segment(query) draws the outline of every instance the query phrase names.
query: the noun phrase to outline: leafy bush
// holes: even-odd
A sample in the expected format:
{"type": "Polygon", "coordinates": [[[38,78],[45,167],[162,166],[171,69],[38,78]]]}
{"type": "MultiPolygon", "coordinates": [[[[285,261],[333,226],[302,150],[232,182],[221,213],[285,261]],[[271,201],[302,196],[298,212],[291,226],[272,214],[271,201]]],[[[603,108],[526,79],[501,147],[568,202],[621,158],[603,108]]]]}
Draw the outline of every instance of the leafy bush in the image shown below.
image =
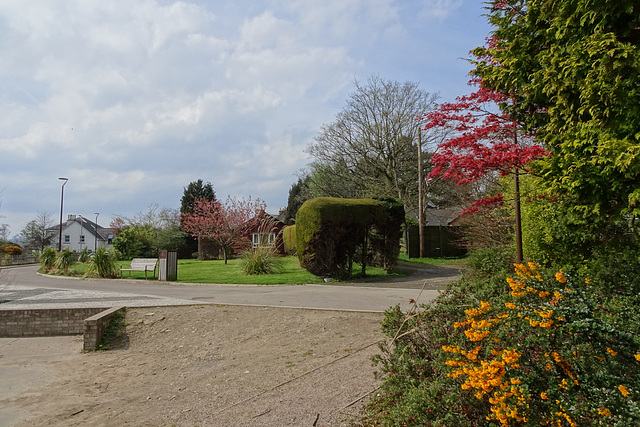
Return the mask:
{"type": "Polygon", "coordinates": [[[51,270],[54,266],[57,255],[57,251],[52,248],[48,247],[42,251],[40,255],[39,260],[42,270],[46,271],[51,270]]]}
{"type": "Polygon", "coordinates": [[[23,249],[18,245],[14,243],[10,242],[8,242],[3,245],[2,245],[0,249],[5,253],[8,255],[15,256],[21,255],[23,253],[23,249]]]}
{"type": "Polygon", "coordinates": [[[65,275],[69,273],[69,267],[76,262],[76,255],[68,249],[65,249],[57,254],[54,263],[55,268],[63,271],[65,275]]]}
{"type": "Polygon", "coordinates": [[[382,393],[368,405],[370,412],[387,425],[482,426],[511,425],[622,425],[640,425],[640,344],[626,326],[627,316],[637,311],[637,307],[604,306],[587,297],[583,286],[597,286],[590,281],[562,271],[543,270],[537,264],[517,265],[517,277],[507,279],[508,286],[495,291],[480,283],[460,283],[451,287],[431,304],[416,312],[402,313],[398,307],[387,311],[382,327],[392,342],[381,346],[382,354],[375,359],[382,367],[382,393]]]}
{"type": "Polygon", "coordinates": [[[119,270],[116,264],[117,258],[115,251],[106,249],[105,247],[99,247],[96,251],[92,259],[90,260],[87,272],[87,276],[94,277],[96,276],[104,278],[113,278],[117,277],[119,270]]]}
{"type": "Polygon", "coordinates": [[[493,246],[495,247],[479,248],[469,252],[466,263],[469,268],[470,275],[475,279],[485,279],[497,276],[503,277],[507,273],[513,270],[513,265],[515,261],[513,250],[507,247],[493,246]]]}
{"type": "Polygon", "coordinates": [[[91,256],[90,254],[90,250],[89,249],[85,247],[83,250],[78,253],[78,260],[80,263],[84,263],[88,262],[91,256]]]}
{"type": "Polygon", "coordinates": [[[296,227],[297,251],[301,266],[316,276],[351,277],[353,262],[358,260],[363,267],[363,272],[372,252],[378,256],[373,258],[374,264],[390,271],[395,264],[399,250],[400,231],[404,217],[404,207],[395,201],[366,199],[344,199],[321,197],[308,200],[300,207],[296,216],[296,227]]]}
{"type": "Polygon", "coordinates": [[[255,249],[247,251],[243,254],[240,264],[243,272],[248,275],[273,274],[281,271],[281,264],[280,259],[275,255],[274,251],[268,248],[255,248],[255,249]]]}
{"type": "Polygon", "coordinates": [[[284,227],[282,231],[283,242],[286,255],[292,255],[296,254],[296,227],[295,225],[296,224],[284,227]]]}

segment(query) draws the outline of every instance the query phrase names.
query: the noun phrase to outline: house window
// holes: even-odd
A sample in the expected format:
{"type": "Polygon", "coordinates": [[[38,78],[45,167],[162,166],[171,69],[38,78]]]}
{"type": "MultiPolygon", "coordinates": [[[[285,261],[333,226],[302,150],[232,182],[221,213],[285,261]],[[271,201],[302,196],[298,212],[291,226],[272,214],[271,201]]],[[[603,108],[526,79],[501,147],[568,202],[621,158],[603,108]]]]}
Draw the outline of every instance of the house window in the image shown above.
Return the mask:
{"type": "Polygon", "coordinates": [[[85,243],[85,237],[86,236],[82,235],[80,237],[80,242],[81,244],[85,243]]]}
{"type": "Polygon", "coordinates": [[[70,235],[64,235],[64,243],[70,243],[70,235]]]}
{"type": "Polygon", "coordinates": [[[275,233],[253,233],[252,238],[252,243],[253,248],[262,247],[273,247],[275,244],[275,240],[276,236],[275,233]]]}
{"type": "Polygon", "coordinates": [[[107,244],[110,245],[113,243],[113,236],[111,233],[109,236],[108,234],[107,244]]]}

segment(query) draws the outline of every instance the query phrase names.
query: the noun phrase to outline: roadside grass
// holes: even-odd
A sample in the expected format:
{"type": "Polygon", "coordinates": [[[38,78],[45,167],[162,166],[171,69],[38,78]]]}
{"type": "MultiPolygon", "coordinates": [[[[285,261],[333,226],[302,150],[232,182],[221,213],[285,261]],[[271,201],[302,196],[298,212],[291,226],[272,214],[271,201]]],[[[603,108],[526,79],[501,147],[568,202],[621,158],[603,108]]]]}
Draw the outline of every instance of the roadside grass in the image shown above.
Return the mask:
{"type": "MultiPolygon", "coordinates": [[[[193,259],[186,259],[178,260],[178,282],[189,283],[244,284],[268,285],[291,284],[317,284],[324,283],[324,278],[313,275],[301,267],[297,257],[293,256],[281,257],[281,271],[275,274],[249,275],[243,273],[241,265],[241,259],[230,259],[226,266],[223,260],[215,260],[201,261],[193,259]]],[[[364,278],[360,276],[360,266],[355,264],[353,277],[345,282],[369,282],[382,281],[394,277],[401,277],[403,273],[395,273],[387,274],[383,269],[369,266],[366,269],[367,274],[364,278]]],[[[83,275],[86,271],[89,265],[79,263],[70,267],[75,275],[83,275]]],[[[145,280],[144,272],[131,271],[131,279],[145,280]]],[[[118,268],[129,268],[131,261],[117,261],[118,268]]],[[[149,277],[149,281],[157,280],[158,274],[156,269],[155,278],[149,277]]],[[[123,278],[129,278],[129,272],[123,272],[123,278]]]]}
{"type": "Polygon", "coordinates": [[[465,265],[466,261],[466,257],[454,257],[432,258],[424,257],[426,258],[409,258],[405,253],[401,253],[398,258],[399,261],[422,264],[434,265],[449,266],[454,266],[461,267],[465,265]]]}

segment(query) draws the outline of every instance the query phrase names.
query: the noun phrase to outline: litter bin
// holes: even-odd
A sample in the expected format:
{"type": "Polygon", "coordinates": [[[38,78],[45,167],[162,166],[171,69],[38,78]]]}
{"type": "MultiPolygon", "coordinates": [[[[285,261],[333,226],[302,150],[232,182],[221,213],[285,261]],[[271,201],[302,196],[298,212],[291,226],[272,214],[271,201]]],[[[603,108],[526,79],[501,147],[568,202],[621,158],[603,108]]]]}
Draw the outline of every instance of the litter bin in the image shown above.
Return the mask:
{"type": "Polygon", "coordinates": [[[159,264],[158,281],[177,281],[177,252],[174,251],[160,250],[158,254],[159,264]]]}

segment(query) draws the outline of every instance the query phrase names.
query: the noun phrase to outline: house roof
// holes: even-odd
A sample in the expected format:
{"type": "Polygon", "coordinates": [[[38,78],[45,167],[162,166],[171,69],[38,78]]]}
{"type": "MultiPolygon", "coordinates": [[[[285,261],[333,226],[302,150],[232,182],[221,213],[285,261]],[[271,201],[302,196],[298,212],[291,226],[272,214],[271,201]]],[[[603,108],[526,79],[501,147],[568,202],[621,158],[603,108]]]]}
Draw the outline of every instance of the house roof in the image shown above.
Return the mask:
{"type": "Polygon", "coordinates": [[[427,209],[425,213],[425,226],[448,226],[452,224],[455,220],[459,218],[462,212],[462,208],[446,208],[442,209],[427,209]]]}
{"type": "MultiPolygon", "coordinates": [[[[73,215],[69,215],[67,220],[62,224],[62,229],[63,231],[70,226],[75,223],[79,223],[82,228],[88,232],[86,233],[94,236],[97,234],[98,239],[105,240],[114,234],[112,228],[107,228],[99,226],[98,224],[84,217],[80,216],[73,215]]],[[[60,224],[58,224],[47,229],[51,233],[58,233],[60,228],[60,224]]]]}

